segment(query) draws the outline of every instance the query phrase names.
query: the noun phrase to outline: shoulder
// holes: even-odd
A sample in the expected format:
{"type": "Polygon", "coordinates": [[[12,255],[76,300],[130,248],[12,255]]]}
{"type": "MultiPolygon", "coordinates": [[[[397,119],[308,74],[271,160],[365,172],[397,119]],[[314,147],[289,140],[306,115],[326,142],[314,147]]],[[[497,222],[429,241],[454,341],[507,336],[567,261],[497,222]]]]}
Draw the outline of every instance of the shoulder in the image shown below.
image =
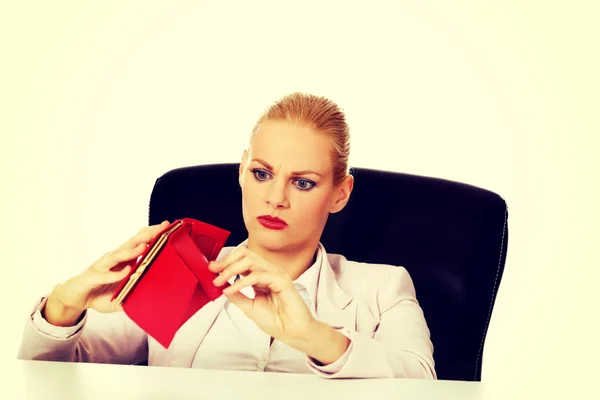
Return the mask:
{"type": "Polygon", "coordinates": [[[409,273],[403,266],[387,264],[361,262],[349,260],[344,256],[340,254],[327,254],[327,259],[338,281],[352,281],[364,277],[370,282],[381,284],[389,281],[389,279],[410,279],[409,273]]]}
{"type": "Polygon", "coordinates": [[[327,254],[327,259],[337,282],[342,289],[351,295],[375,299],[379,305],[385,305],[391,302],[396,303],[403,300],[416,300],[416,295],[413,282],[408,271],[402,266],[388,264],[384,264],[361,262],[349,260],[344,256],[339,254],[327,254]]]}

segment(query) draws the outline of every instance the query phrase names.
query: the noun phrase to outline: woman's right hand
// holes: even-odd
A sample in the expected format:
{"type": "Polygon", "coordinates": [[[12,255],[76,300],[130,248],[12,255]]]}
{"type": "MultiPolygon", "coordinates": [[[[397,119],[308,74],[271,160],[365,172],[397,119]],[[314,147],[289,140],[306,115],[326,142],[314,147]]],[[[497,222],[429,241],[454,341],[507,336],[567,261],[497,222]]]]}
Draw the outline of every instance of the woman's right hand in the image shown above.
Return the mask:
{"type": "Polygon", "coordinates": [[[150,241],[170,224],[167,220],[160,224],[142,228],[137,234],[115,250],[107,253],[94,263],[82,273],[56,286],[50,295],[44,308],[42,314],[48,323],[57,326],[75,326],[86,309],[94,309],[103,313],[122,311],[121,307],[110,301],[114,293],[120,283],[128,274],[138,258],[145,250],[150,241]]]}

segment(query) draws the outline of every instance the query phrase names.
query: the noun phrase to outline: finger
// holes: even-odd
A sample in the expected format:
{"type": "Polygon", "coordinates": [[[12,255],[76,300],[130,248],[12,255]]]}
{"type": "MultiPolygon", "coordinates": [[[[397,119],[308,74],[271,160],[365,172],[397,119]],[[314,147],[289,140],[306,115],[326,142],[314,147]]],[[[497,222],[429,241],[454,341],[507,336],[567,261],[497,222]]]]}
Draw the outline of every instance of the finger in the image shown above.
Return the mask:
{"type": "Polygon", "coordinates": [[[227,295],[233,294],[241,290],[246,287],[251,286],[259,285],[267,288],[273,292],[278,293],[284,288],[281,282],[278,282],[278,277],[271,273],[263,272],[254,272],[240,279],[227,288],[223,290],[223,293],[227,295]]]}
{"type": "Polygon", "coordinates": [[[232,264],[220,273],[220,274],[213,282],[215,286],[221,286],[231,278],[237,275],[243,274],[246,272],[253,272],[266,269],[263,267],[261,267],[260,262],[255,259],[251,257],[246,257],[232,264]]]}
{"type": "Polygon", "coordinates": [[[127,262],[135,259],[140,256],[144,252],[148,245],[145,243],[140,243],[134,248],[129,249],[125,249],[121,248],[112,253],[112,261],[114,264],[118,263],[127,262]]]}
{"type": "Polygon", "coordinates": [[[119,271],[111,272],[98,273],[97,279],[97,283],[102,285],[106,285],[110,283],[114,283],[119,282],[126,278],[131,271],[132,265],[126,265],[123,269],[119,271]]]}
{"type": "Polygon", "coordinates": [[[137,246],[137,247],[129,249],[122,247],[112,252],[106,254],[91,267],[95,270],[103,272],[108,271],[112,269],[118,269],[120,265],[126,264],[134,260],[138,257],[143,254],[147,246],[146,244],[142,243],[137,246]]]}
{"type": "Polygon", "coordinates": [[[251,319],[252,315],[253,304],[254,300],[249,298],[243,294],[238,292],[227,294],[224,293],[228,300],[235,305],[239,307],[242,312],[251,319]]]}
{"type": "Polygon", "coordinates": [[[219,272],[230,266],[232,264],[250,255],[250,251],[242,246],[237,249],[222,260],[218,262],[214,261],[209,263],[209,269],[213,272],[219,272]]]}
{"type": "Polygon", "coordinates": [[[162,231],[170,225],[169,221],[163,221],[161,224],[149,226],[141,228],[139,232],[134,236],[122,245],[122,247],[130,248],[134,248],[141,244],[145,244],[149,243],[153,239],[162,231]]]}

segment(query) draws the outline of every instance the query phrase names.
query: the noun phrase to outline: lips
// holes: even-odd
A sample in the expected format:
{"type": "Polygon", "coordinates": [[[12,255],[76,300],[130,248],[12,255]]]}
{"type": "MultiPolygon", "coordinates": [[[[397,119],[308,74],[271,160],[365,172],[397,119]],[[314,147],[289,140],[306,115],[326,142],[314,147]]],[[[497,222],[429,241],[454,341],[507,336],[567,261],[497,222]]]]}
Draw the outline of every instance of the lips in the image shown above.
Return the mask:
{"type": "Polygon", "coordinates": [[[279,230],[284,229],[287,225],[287,223],[283,220],[277,217],[275,217],[267,215],[262,215],[264,216],[259,216],[257,219],[260,224],[265,227],[269,229],[279,230]]]}
{"type": "Polygon", "coordinates": [[[283,224],[287,225],[287,223],[283,220],[277,217],[267,215],[263,215],[258,217],[259,219],[263,219],[266,220],[283,224]]]}

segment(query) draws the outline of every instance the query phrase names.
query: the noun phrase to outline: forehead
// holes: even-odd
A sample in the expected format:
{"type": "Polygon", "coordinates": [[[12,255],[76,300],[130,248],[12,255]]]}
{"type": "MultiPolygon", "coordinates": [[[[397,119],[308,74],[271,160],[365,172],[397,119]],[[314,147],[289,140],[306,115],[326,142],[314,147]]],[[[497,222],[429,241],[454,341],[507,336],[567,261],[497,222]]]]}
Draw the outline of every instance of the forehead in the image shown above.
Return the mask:
{"type": "Polygon", "coordinates": [[[295,170],[304,169],[312,169],[326,173],[332,168],[331,161],[331,153],[333,146],[329,138],[322,134],[317,133],[310,128],[300,126],[292,122],[282,121],[265,121],[258,126],[250,148],[250,158],[259,158],[268,162],[276,168],[283,165],[295,170]]]}

